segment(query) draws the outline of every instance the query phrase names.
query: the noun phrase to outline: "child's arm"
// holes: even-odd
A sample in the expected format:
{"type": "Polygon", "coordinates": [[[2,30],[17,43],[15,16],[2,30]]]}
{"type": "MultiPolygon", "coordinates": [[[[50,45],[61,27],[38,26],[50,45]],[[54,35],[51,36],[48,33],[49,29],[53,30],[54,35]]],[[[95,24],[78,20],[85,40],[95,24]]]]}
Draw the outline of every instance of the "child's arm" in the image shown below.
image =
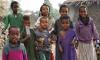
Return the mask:
{"type": "Polygon", "coordinates": [[[93,21],[92,22],[92,28],[93,36],[93,40],[99,40],[99,35],[95,25],[93,21]]]}
{"type": "Polygon", "coordinates": [[[26,36],[23,38],[22,38],[21,42],[25,42],[26,41],[31,37],[27,35],[28,36],[26,36]]]}
{"type": "Polygon", "coordinates": [[[61,45],[61,38],[59,37],[58,41],[58,45],[60,53],[64,52],[63,51],[63,49],[61,45]]]}
{"type": "Polygon", "coordinates": [[[28,60],[28,58],[25,46],[23,45],[25,44],[21,44],[23,53],[23,60],[28,60]]]}
{"type": "Polygon", "coordinates": [[[8,54],[7,56],[8,52],[8,50],[5,46],[2,51],[2,60],[8,60],[8,54]]]}
{"type": "Polygon", "coordinates": [[[78,21],[77,21],[75,25],[75,40],[79,41],[78,40],[80,39],[78,39],[80,31],[79,25],[80,25],[78,21]]]}

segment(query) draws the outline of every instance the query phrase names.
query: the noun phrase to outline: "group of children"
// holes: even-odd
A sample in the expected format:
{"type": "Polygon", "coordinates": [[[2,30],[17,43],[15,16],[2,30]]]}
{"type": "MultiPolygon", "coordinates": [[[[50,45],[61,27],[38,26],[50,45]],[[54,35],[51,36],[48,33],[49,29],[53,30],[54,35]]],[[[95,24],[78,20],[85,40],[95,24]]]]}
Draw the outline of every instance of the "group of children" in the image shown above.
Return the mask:
{"type": "Polygon", "coordinates": [[[87,9],[88,8],[84,6],[80,6],[79,9],[79,17],[75,25],[75,28],[74,26],[68,15],[68,13],[70,9],[65,5],[61,5],[59,10],[60,16],[60,18],[59,19],[55,21],[49,14],[50,10],[50,7],[48,5],[44,4],[41,6],[40,11],[40,15],[35,25],[35,27],[34,29],[30,29],[30,17],[27,15],[22,16],[22,14],[18,13],[18,2],[14,1],[11,4],[11,8],[13,12],[13,13],[5,17],[3,21],[5,24],[5,30],[10,23],[10,26],[8,30],[8,43],[3,49],[2,56],[2,60],[93,60],[97,60],[95,49],[93,43],[95,41],[99,40],[99,35],[97,31],[94,23],[92,18],[88,16],[87,9]],[[78,55],[78,59],[77,58],[76,47],[77,49],[79,54],[78,55]],[[77,44],[75,43],[76,41],[77,43],[77,44]],[[54,49],[52,48],[55,47],[54,49]],[[22,44],[23,43],[25,44],[22,44]]]}

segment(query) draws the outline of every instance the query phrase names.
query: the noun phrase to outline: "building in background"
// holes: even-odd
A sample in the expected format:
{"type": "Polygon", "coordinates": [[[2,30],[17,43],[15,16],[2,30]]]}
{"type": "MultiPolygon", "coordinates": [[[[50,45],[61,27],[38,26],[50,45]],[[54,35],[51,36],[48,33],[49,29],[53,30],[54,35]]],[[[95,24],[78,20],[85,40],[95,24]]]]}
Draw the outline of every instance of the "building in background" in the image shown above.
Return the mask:
{"type": "Polygon", "coordinates": [[[8,0],[0,0],[0,16],[2,16],[6,15],[8,6],[8,0]]]}

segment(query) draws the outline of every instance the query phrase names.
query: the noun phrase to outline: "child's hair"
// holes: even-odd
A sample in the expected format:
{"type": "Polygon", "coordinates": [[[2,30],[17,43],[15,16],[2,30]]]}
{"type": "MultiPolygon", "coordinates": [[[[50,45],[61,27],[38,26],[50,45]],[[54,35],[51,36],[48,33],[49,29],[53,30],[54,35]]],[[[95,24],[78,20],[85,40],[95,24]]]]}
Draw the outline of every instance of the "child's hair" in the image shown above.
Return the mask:
{"type": "Polygon", "coordinates": [[[18,2],[16,1],[12,1],[10,7],[12,8],[14,4],[18,4],[18,2]]]}
{"type": "Polygon", "coordinates": [[[67,16],[61,16],[60,18],[62,24],[63,19],[64,20],[68,20],[69,22],[70,18],[70,17],[66,15],[67,16]]]}
{"type": "Polygon", "coordinates": [[[46,19],[48,22],[48,17],[46,17],[42,16],[40,19],[40,23],[42,20],[42,19],[46,19]]]}
{"type": "MultiPolygon", "coordinates": [[[[50,6],[46,4],[43,4],[40,8],[40,13],[42,11],[43,6],[47,6],[49,9],[49,13],[50,11],[50,6]]],[[[38,15],[40,16],[41,14],[38,15]]]]}
{"type": "Polygon", "coordinates": [[[79,12],[81,9],[82,8],[86,8],[87,10],[87,7],[85,5],[81,5],[79,8],[79,12]]]}
{"type": "MultiPolygon", "coordinates": [[[[89,21],[89,17],[87,13],[86,17],[82,17],[80,14],[78,20],[83,21],[81,22],[85,25],[88,25],[89,21]]],[[[83,5],[79,7],[79,13],[82,8],[87,10],[87,7],[84,5],[83,5]]]]}
{"type": "Polygon", "coordinates": [[[66,5],[61,5],[59,11],[60,13],[62,9],[63,8],[68,8],[69,11],[69,7],[66,5]]]}
{"type": "Polygon", "coordinates": [[[19,27],[15,26],[10,26],[8,30],[9,30],[9,34],[11,32],[13,31],[10,31],[12,28],[18,28],[20,31],[19,27]]]}
{"type": "Polygon", "coordinates": [[[24,15],[23,18],[24,21],[29,20],[30,20],[30,17],[28,15],[24,15]]]}
{"type": "Polygon", "coordinates": [[[69,21],[70,27],[71,28],[73,28],[73,25],[71,21],[69,16],[67,15],[63,16],[60,17],[61,24],[63,20],[65,20],[69,21]]]}

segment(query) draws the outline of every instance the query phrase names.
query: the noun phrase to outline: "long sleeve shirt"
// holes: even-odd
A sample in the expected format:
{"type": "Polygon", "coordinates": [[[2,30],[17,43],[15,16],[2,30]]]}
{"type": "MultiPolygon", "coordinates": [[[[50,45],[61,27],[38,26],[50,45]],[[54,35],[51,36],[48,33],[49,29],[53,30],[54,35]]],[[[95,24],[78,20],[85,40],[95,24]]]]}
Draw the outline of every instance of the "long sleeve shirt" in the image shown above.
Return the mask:
{"type": "Polygon", "coordinates": [[[88,25],[84,25],[80,20],[77,21],[76,26],[76,32],[77,40],[87,43],[88,43],[92,40],[99,40],[99,34],[98,33],[95,25],[92,18],[88,18],[90,19],[88,25]]]}
{"type": "Polygon", "coordinates": [[[9,43],[9,44],[4,47],[2,55],[2,60],[28,60],[26,50],[23,44],[18,45],[14,45],[9,43]]]}

